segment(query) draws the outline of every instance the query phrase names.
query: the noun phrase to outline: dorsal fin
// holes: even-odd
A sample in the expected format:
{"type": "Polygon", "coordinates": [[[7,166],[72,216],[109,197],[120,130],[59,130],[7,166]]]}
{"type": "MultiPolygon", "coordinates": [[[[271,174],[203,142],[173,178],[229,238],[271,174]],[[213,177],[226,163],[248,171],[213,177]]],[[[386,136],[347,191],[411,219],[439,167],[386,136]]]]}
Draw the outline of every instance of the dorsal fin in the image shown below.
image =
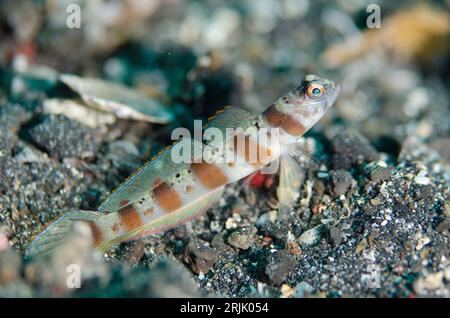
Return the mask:
{"type": "Polygon", "coordinates": [[[221,110],[217,111],[216,114],[208,118],[208,122],[204,125],[203,129],[214,127],[221,129],[241,127],[246,129],[245,125],[250,125],[255,116],[244,110],[233,106],[226,106],[221,110]]]}
{"type": "MultiPolygon", "coordinates": [[[[232,135],[227,134],[226,128],[241,128],[245,130],[249,127],[255,124],[256,120],[256,116],[253,115],[246,111],[242,109],[231,106],[227,106],[219,111],[214,115],[210,117],[206,125],[203,126],[204,130],[211,128],[216,128],[220,130],[223,137],[222,141],[224,146],[231,136],[232,135]]],[[[214,141],[207,141],[204,143],[212,147],[217,146],[223,146],[218,144],[218,143],[214,141]]]]}

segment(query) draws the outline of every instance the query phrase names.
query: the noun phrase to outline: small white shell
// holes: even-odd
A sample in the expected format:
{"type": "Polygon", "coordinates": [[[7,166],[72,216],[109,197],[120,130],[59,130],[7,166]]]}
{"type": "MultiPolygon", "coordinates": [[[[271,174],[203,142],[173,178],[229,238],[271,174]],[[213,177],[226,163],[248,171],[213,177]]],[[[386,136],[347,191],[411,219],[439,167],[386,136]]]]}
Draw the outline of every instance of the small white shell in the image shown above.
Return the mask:
{"type": "Polygon", "coordinates": [[[169,123],[173,118],[172,113],[158,101],[152,98],[145,96],[133,89],[117,83],[94,78],[84,78],[69,74],[61,74],[60,80],[81,96],[85,103],[92,107],[98,108],[102,110],[114,113],[118,117],[146,121],[154,123],[169,123]]]}

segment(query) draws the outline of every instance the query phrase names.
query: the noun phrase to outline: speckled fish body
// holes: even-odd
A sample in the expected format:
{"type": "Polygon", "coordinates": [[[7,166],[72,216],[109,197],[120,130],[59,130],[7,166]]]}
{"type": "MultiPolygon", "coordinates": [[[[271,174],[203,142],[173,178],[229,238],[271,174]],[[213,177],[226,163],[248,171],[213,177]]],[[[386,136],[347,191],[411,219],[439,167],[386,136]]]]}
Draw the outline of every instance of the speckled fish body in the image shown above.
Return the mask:
{"type": "Polygon", "coordinates": [[[279,199],[283,209],[289,209],[293,205],[295,198],[294,193],[300,186],[295,178],[301,173],[301,168],[292,158],[300,137],[320,119],[334,102],[340,88],[330,81],[309,74],[298,86],[279,99],[258,116],[253,116],[243,110],[233,107],[227,107],[212,118],[205,128],[217,128],[225,132],[227,128],[243,128],[238,132],[233,134],[227,140],[232,142],[215,143],[206,141],[202,146],[213,159],[207,162],[203,160],[194,160],[184,163],[174,163],[172,156],[175,147],[196,147],[199,142],[189,138],[178,141],[140,169],[109,195],[96,212],[68,212],[52,223],[36,237],[29,248],[30,254],[46,250],[52,243],[52,233],[64,233],[72,220],[87,221],[92,230],[95,246],[104,251],[108,250],[113,244],[164,231],[194,218],[207,209],[221,197],[224,186],[237,181],[263,168],[268,162],[249,160],[248,148],[254,147],[258,153],[269,154],[270,161],[280,160],[280,174],[279,199]],[[276,128],[279,133],[276,143],[261,144],[245,132],[249,128],[259,131],[263,128],[276,128]],[[234,162],[224,162],[216,159],[230,153],[241,160],[234,162]],[[234,138],[243,137],[245,148],[229,146],[236,145],[234,138]]]}

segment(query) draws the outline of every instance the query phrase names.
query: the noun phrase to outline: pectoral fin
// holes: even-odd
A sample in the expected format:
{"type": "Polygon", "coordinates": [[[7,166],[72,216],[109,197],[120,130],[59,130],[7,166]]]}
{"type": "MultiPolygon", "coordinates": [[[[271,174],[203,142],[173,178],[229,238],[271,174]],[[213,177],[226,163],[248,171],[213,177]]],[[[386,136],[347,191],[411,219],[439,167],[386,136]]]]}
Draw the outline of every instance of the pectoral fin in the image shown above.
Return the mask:
{"type": "Polygon", "coordinates": [[[285,154],[280,157],[280,178],[279,185],[277,190],[277,194],[279,202],[279,209],[280,213],[287,213],[294,205],[299,196],[300,188],[304,180],[305,176],[305,172],[298,162],[288,154],[285,154]]]}
{"type": "Polygon", "coordinates": [[[277,194],[279,202],[279,209],[281,213],[288,212],[294,205],[299,196],[301,185],[303,184],[305,177],[305,172],[307,168],[317,168],[319,164],[317,162],[314,158],[314,146],[305,139],[304,138],[300,138],[297,143],[282,146],[282,154],[280,157],[280,179],[279,186],[277,190],[277,194]]]}
{"type": "Polygon", "coordinates": [[[311,168],[316,169],[319,165],[314,156],[315,149],[313,144],[309,142],[304,138],[299,138],[296,143],[285,146],[285,152],[295,159],[304,169],[311,168]]]}

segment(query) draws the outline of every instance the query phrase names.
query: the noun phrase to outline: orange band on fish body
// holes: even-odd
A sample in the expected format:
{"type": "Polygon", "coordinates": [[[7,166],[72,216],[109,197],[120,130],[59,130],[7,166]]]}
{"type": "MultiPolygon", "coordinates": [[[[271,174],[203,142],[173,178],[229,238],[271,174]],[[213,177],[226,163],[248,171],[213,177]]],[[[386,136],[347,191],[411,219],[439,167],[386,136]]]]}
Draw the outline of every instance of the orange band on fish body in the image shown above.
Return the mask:
{"type": "Polygon", "coordinates": [[[306,128],[297,120],[293,116],[284,113],[276,109],[276,105],[271,105],[263,114],[263,115],[269,124],[274,127],[278,127],[282,129],[291,135],[296,136],[301,136],[306,132],[306,128]]]}
{"type": "Polygon", "coordinates": [[[124,206],[119,210],[119,214],[122,226],[125,231],[131,231],[140,226],[144,224],[140,215],[136,210],[133,205],[128,205],[129,201],[122,201],[122,203],[120,203],[124,206]]]}
{"type": "Polygon", "coordinates": [[[271,149],[263,146],[249,136],[240,135],[234,135],[233,140],[234,152],[248,163],[255,168],[259,168],[268,163],[261,160],[261,159],[270,158],[271,154],[271,149]],[[239,137],[244,138],[244,145],[240,146],[238,141],[239,137]],[[253,151],[253,157],[251,151],[253,151]]]}
{"type": "Polygon", "coordinates": [[[92,221],[87,221],[88,224],[91,230],[93,238],[93,243],[94,247],[99,245],[102,242],[103,238],[103,234],[100,228],[92,221]]]}
{"type": "Polygon", "coordinates": [[[160,207],[168,213],[173,211],[183,206],[183,203],[179,194],[170,185],[165,182],[163,182],[153,189],[154,199],[160,207]]]}
{"type": "Polygon", "coordinates": [[[221,168],[214,164],[203,162],[199,163],[192,163],[191,166],[192,170],[203,186],[209,189],[214,189],[227,183],[228,182],[228,178],[222,170],[221,168]]]}

